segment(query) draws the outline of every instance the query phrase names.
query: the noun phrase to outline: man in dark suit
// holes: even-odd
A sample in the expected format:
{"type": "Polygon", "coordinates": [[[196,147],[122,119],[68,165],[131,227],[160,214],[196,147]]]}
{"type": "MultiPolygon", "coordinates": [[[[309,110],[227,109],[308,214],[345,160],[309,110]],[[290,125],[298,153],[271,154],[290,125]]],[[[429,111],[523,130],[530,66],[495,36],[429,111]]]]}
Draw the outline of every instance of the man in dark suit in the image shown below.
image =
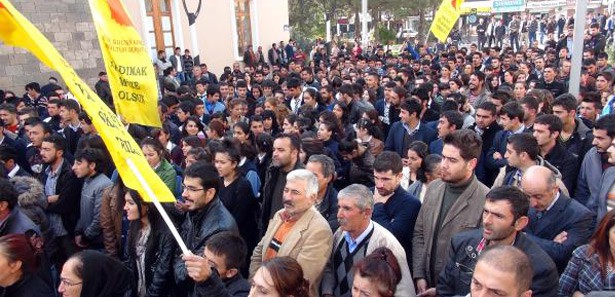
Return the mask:
{"type": "Polygon", "coordinates": [[[500,118],[503,129],[496,134],[492,145],[486,156],[486,168],[489,173],[497,176],[498,171],[503,167],[507,165],[507,161],[504,157],[506,150],[507,140],[510,135],[527,132],[527,128],[523,125],[524,111],[521,105],[516,102],[509,102],[503,106],[500,112],[500,118]]]}
{"type": "Polygon", "coordinates": [[[17,160],[17,152],[15,148],[6,144],[2,144],[0,147],[0,161],[5,172],[7,178],[11,179],[16,176],[31,176],[26,170],[18,165],[17,160]]]}
{"type": "Polygon", "coordinates": [[[407,230],[414,230],[414,226],[422,203],[415,197],[409,193],[400,186],[403,174],[402,173],[403,165],[401,157],[395,153],[385,151],[378,155],[374,163],[374,179],[375,183],[374,196],[375,205],[372,215],[372,220],[383,226],[392,233],[404,248],[408,262],[411,266],[412,260],[412,234],[407,230]]]}
{"type": "Polygon", "coordinates": [[[521,183],[524,192],[530,196],[529,224],[524,230],[528,237],[542,248],[553,260],[556,264],[560,273],[564,270],[574,250],[579,246],[588,242],[593,232],[595,223],[595,215],[588,209],[577,201],[561,194],[557,185],[554,173],[546,167],[538,166],[532,166],[524,173],[521,183]]]}
{"type": "Polygon", "coordinates": [[[401,156],[406,156],[409,145],[414,141],[422,141],[427,144],[431,143],[437,136],[437,132],[430,128],[421,122],[420,116],[422,109],[421,103],[417,100],[408,100],[401,105],[400,120],[392,125],[385,142],[385,150],[395,151],[401,156]]]}
{"type": "Polygon", "coordinates": [[[488,152],[492,147],[496,134],[503,129],[497,122],[497,110],[496,105],[491,102],[487,101],[478,106],[475,117],[476,123],[469,128],[473,130],[479,135],[483,142],[482,146],[481,155],[479,159],[475,173],[479,181],[488,186],[491,186],[497,175],[497,171],[488,171],[486,167],[486,162],[485,160],[488,152]]]}
{"type": "Polygon", "coordinates": [[[28,167],[29,164],[26,157],[26,149],[27,145],[25,141],[21,138],[17,137],[17,135],[9,131],[5,130],[4,125],[4,121],[0,119],[0,145],[5,145],[13,148],[17,153],[16,161],[19,166],[29,172],[28,167]]]}
{"type": "Polygon", "coordinates": [[[83,133],[79,119],[79,113],[81,112],[81,108],[78,102],[75,100],[68,99],[60,102],[60,116],[64,125],[64,127],[61,133],[66,140],[66,152],[73,156],[77,150],[77,146],[79,139],[83,133]]]}
{"type": "Polygon", "coordinates": [[[407,92],[404,88],[400,87],[399,88],[395,82],[390,81],[385,84],[384,91],[384,98],[379,100],[375,102],[374,107],[378,111],[380,119],[383,124],[384,128],[384,134],[385,138],[387,137],[390,129],[391,125],[399,120],[400,109],[400,105],[405,98],[407,92]]]}
{"type": "Polygon", "coordinates": [[[486,250],[498,246],[513,246],[520,249],[529,257],[533,272],[531,288],[533,296],[541,296],[548,297],[557,295],[559,280],[556,266],[544,251],[526,235],[522,231],[528,222],[529,196],[514,186],[502,186],[494,189],[487,193],[482,216],[482,228],[459,233],[452,238],[446,264],[439,276],[436,292],[436,296],[450,296],[465,295],[469,293],[472,280],[472,272],[475,268],[479,255],[486,250]]]}

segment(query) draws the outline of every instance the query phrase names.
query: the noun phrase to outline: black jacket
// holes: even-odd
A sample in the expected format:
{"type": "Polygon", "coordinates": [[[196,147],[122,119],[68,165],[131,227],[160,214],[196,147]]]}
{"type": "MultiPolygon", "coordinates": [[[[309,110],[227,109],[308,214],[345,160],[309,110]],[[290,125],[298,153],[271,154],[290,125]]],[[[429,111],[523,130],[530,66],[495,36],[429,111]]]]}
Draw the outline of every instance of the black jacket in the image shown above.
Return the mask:
{"type": "Polygon", "coordinates": [[[317,209],[322,216],[327,220],[333,232],[335,232],[339,226],[339,223],[337,219],[337,213],[338,209],[337,200],[338,191],[333,187],[333,183],[332,182],[327,186],[327,190],[324,197],[322,202],[318,206],[317,204],[317,209]]]}
{"type": "MultiPolygon", "coordinates": [[[[487,154],[489,150],[492,146],[497,132],[501,131],[502,127],[495,120],[491,125],[486,128],[481,136],[482,142],[481,154],[476,168],[475,173],[480,182],[484,184],[489,187],[493,184],[494,181],[497,176],[498,170],[489,170],[486,166],[486,162],[487,154]]],[[[475,124],[468,128],[475,131],[476,125],[475,124]]]]}
{"type": "Polygon", "coordinates": [[[579,163],[576,157],[571,153],[558,141],[558,142],[549,153],[543,158],[550,163],[558,169],[562,175],[562,181],[568,190],[572,192],[575,187],[577,178],[579,171],[579,163]]]}
{"type": "MultiPolygon", "coordinates": [[[[225,231],[232,231],[238,235],[238,229],[235,221],[229,211],[225,208],[220,200],[216,197],[207,205],[203,209],[191,212],[187,214],[181,226],[181,236],[190,251],[197,255],[202,255],[204,251],[206,241],[213,235],[225,231]]],[[[179,287],[179,296],[185,296],[192,293],[194,289],[194,283],[188,275],[184,262],[181,258],[181,251],[178,249],[174,263],[175,279],[179,287]]]]}
{"type": "Polygon", "coordinates": [[[65,127],[62,131],[63,135],[66,140],[66,151],[70,153],[70,154],[74,156],[76,152],[78,145],[79,140],[82,134],[83,134],[83,130],[79,127],[76,131],[69,127],[65,127]]]}
{"type": "Polygon", "coordinates": [[[195,284],[195,292],[194,296],[223,297],[247,297],[251,287],[247,280],[242,277],[239,273],[233,278],[226,280],[221,280],[216,270],[212,268],[212,273],[209,279],[201,283],[195,284]]]}
{"type": "Polygon", "coordinates": [[[587,151],[593,147],[592,143],[593,141],[593,132],[583,121],[578,118],[575,119],[576,124],[575,129],[569,139],[565,142],[563,144],[568,151],[577,157],[580,165],[587,151]]]}
{"type": "Polygon", "coordinates": [[[567,91],[563,83],[556,80],[553,81],[549,83],[543,80],[539,85],[540,88],[545,89],[551,92],[552,93],[554,97],[556,97],[566,92],[567,91]]]}
{"type": "MultiPolygon", "coordinates": [[[[68,236],[72,236],[78,220],[79,218],[82,181],[75,176],[71,168],[71,165],[65,158],[60,170],[55,192],[59,197],[57,202],[51,203],[47,206],[47,211],[58,214],[61,216],[64,227],[68,232],[68,236]]],[[[47,179],[45,171],[48,165],[43,171],[39,179],[44,186],[47,179]]]]}
{"type": "MultiPolygon", "coordinates": [[[[173,272],[172,268],[176,247],[175,241],[165,225],[158,228],[153,227],[146,245],[144,264],[145,269],[146,296],[150,297],[159,296],[172,296],[173,289],[173,272]]],[[[133,273],[135,282],[134,286],[137,287],[139,277],[136,263],[137,259],[132,240],[130,237],[126,252],[126,265],[133,273]]],[[[138,240],[138,234],[133,240],[138,240]]]]}
{"type": "MultiPolygon", "coordinates": [[[[282,197],[274,197],[275,185],[278,179],[280,172],[280,168],[275,166],[270,166],[267,171],[266,176],[264,183],[262,195],[262,209],[261,224],[262,224],[260,229],[263,234],[267,229],[269,221],[272,216],[277,210],[272,210],[272,199],[282,199],[282,197]]],[[[303,169],[304,165],[297,159],[296,163],[294,167],[291,171],[297,169],[303,169]]]]}
{"type": "MultiPolygon", "coordinates": [[[[437,296],[451,296],[462,295],[464,296],[470,292],[470,286],[472,278],[472,272],[477,262],[479,256],[476,248],[482,239],[482,228],[460,233],[454,236],[451,241],[451,247],[449,250],[449,256],[446,265],[440,274],[437,287],[437,296]]],[[[528,256],[534,272],[531,286],[532,292],[532,296],[541,297],[548,297],[557,296],[559,282],[559,278],[555,264],[551,259],[538,245],[533,242],[523,233],[518,233],[513,245],[520,249],[528,256]]]]}
{"type": "Polygon", "coordinates": [[[54,289],[37,276],[29,274],[25,274],[19,281],[10,286],[6,288],[0,288],[0,296],[11,297],[43,297],[54,296],[54,289]]]}

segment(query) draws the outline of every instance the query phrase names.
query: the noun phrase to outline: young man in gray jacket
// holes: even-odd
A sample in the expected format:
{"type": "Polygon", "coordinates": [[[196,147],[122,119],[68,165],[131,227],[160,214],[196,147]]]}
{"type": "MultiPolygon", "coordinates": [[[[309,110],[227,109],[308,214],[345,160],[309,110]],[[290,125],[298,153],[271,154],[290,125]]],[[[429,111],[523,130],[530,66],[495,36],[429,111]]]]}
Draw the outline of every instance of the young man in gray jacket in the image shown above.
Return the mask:
{"type": "Polygon", "coordinates": [[[87,148],[76,152],[75,159],[72,169],[78,179],[83,179],[83,186],[81,191],[80,208],[80,216],[75,231],[75,244],[80,248],[100,249],[104,248],[102,236],[102,229],[100,223],[100,217],[103,191],[114,184],[111,181],[106,175],[102,173],[104,160],[102,152],[97,149],[87,148]]]}

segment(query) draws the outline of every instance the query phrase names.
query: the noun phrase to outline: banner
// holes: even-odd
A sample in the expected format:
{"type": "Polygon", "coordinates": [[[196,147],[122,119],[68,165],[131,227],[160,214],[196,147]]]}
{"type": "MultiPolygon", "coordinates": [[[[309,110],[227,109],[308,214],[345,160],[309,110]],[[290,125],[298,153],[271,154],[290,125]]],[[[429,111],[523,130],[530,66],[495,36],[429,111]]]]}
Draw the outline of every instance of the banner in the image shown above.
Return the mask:
{"type": "Polygon", "coordinates": [[[156,195],[157,200],[161,202],[175,202],[175,198],[171,192],[148,164],[140,148],[129,134],[119,119],[86,83],[82,81],[73,69],[41,32],[13,7],[8,0],[0,0],[0,41],[10,45],[28,50],[43,63],[60,74],[71,92],[91,118],[93,123],[110,153],[120,175],[125,185],[138,191],[149,202],[150,197],[142,184],[136,176],[142,176],[156,195]],[[137,172],[130,169],[128,162],[133,163],[137,172]]]}
{"type": "Polygon", "coordinates": [[[157,106],[158,92],[155,71],[146,47],[135,27],[121,0],[88,0],[91,10],[108,76],[116,112],[124,118],[127,122],[156,127],[161,127],[157,106]]]}
{"type": "Polygon", "coordinates": [[[443,0],[443,1],[435,15],[435,17],[429,30],[437,37],[439,41],[445,43],[448,36],[451,30],[456,23],[461,13],[461,6],[465,0],[443,0]]]}

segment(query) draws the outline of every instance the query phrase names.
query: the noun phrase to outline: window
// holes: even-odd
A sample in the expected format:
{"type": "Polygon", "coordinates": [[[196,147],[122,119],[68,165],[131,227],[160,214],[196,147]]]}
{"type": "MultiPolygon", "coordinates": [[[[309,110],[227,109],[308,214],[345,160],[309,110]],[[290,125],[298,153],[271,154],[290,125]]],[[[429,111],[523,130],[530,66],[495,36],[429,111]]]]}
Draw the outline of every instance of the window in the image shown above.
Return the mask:
{"type": "Polygon", "coordinates": [[[171,0],[145,0],[145,5],[147,16],[147,36],[149,43],[153,45],[150,49],[150,53],[153,57],[157,56],[157,50],[165,50],[167,56],[172,55],[175,47],[175,38],[173,32],[173,23],[171,9],[171,0]]]}
{"type": "Polygon", "coordinates": [[[251,25],[250,4],[250,0],[234,0],[235,6],[235,14],[237,33],[237,48],[238,56],[242,57],[248,45],[252,45],[252,29],[251,25]]]}

